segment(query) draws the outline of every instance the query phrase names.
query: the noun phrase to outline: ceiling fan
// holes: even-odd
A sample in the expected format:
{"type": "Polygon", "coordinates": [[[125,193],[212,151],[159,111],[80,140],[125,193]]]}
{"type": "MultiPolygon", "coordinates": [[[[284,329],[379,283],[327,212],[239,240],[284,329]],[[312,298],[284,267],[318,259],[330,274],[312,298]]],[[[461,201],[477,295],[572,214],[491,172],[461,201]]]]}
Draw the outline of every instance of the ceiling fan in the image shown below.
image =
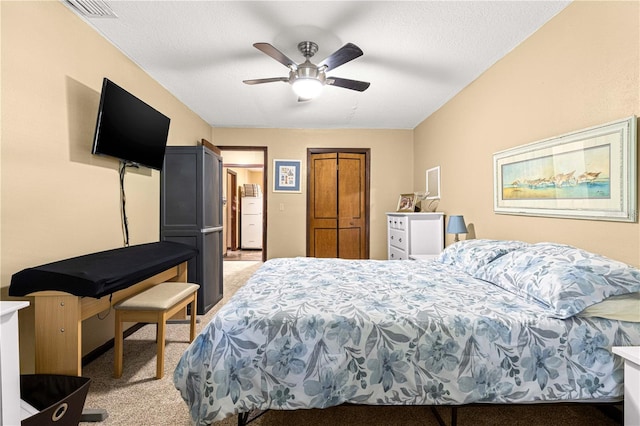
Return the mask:
{"type": "Polygon", "coordinates": [[[280,77],[246,80],[242,81],[250,85],[274,82],[285,82],[291,84],[294,91],[298,97],[298,101],[306,101],[318,96],[324,85],[330,85],[362,92],[370,86],[369,82],[341,78],[326,75],[327,72],[363,55],[363,50],[351,43],[346,44],[316,65],[311,62],[310,58],[314,56],[318,49],[318,45],[310,41],[303,41],[298,44],[298,49],[305,58],[304,62],[297,64],[269,43],[254,43],[253,46],[270,56],[290,69],[288,77],[280,77]]]}

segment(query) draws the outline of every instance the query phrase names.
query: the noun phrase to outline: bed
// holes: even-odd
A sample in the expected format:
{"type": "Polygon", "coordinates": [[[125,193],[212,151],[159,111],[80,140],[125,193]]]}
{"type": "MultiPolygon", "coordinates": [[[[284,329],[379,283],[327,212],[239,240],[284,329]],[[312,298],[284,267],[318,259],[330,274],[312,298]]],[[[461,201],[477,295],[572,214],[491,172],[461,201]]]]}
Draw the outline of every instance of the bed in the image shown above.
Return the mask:
{"type": "Polygon", "coordinates": [[[449,245],[437,259],[426,261],[389,261],[304,258],[283,258],[268,260],[212,319],[183,354],[174,372],[174,383],[188,406],[193,423],[203,425],[252,410],[324,408],[346,403],[381,405],[460,405],[478,403],[614,402],[623,399],[623,361],[611,353],[611,346],[640,345],[640,270],[572,246],[550,243],[530,244],[518,241],[468,240],[449,245]]]}

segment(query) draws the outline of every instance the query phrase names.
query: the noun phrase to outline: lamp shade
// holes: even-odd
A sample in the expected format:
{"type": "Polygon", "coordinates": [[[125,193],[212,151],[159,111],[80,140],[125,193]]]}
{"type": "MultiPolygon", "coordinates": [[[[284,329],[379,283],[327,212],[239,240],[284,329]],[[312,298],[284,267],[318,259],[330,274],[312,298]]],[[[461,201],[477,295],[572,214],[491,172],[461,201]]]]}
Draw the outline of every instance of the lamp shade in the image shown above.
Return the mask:
{"type": "Polygon", "coordinates": [[[321,81],[315,78],[306,78],[302,77],[297,79],[293,81],[292,86],[294,93],[299,97],[303,99],[311,99],[317,97],[320,93],[322,91],[323,85],[321,81]]]}
{"type": "Polygon", "coordinates": [[[454,234],[459,234],[468,232],[462,215],[453,215],[450,216],[447,228],[447,233],[454,234]]]}

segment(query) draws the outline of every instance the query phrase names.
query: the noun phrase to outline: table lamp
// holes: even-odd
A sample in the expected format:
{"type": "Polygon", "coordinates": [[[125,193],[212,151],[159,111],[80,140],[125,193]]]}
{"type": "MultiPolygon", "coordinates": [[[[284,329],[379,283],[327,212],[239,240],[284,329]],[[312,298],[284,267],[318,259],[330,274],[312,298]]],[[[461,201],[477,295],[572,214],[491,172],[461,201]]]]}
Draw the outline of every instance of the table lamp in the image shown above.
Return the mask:
{"type": "Polygon", "coordinates": [[[464,233],[468,232],[462,215],[454,215],[450,216],[447,228],[447,233],[451,234],[455,234],[454,242],[458,242],[459,238],[458,234],[464,233]]]}

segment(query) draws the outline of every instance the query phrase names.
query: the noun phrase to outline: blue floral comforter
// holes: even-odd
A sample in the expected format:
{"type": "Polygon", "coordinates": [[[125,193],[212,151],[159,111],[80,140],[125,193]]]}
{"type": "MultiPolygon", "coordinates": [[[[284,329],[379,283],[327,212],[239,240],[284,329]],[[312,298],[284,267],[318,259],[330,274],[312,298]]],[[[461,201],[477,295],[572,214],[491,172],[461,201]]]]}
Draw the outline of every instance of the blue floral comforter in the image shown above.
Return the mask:
{"type": "Polygon", "coordinates": [[[547,306],[523,298],[500,287],[475,278],[457,268],[434,261],[391,261],[288,258],[268,260],[215,316],[184,353],[174,373],[174,383],[188,405],[194,424],[208,424],[239,412],[261,409],[323,408],[348,402],[359,404],[409,404],[524,403],[534,401],[580,400],[620,400],[623,395],[623,363],[609,351],[612,345],[640,345],[640,324],[576,316],[560,320],[549,315],[547,306]]]}

